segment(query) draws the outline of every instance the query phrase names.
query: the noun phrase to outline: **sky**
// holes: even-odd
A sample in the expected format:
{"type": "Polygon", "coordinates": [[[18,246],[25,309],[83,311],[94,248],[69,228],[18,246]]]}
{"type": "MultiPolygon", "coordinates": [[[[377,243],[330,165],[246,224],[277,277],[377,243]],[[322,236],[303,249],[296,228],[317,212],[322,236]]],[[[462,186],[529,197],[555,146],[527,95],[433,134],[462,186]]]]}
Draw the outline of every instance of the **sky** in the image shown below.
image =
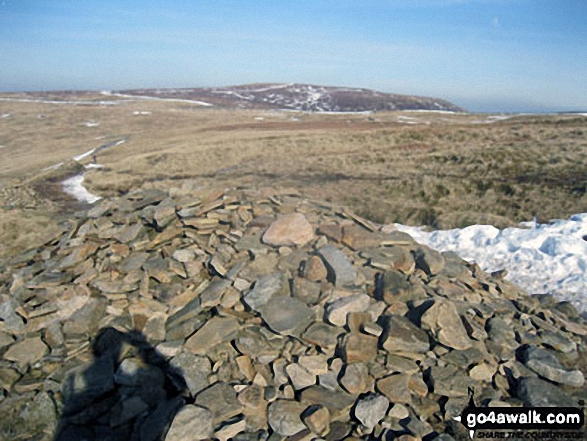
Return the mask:
{"type": "Polygon", "coordinates": [[[65,90],[110,90],[136,88],[207,87],[260,82],[289,82],[370,88],[385,92],[440,97],[473,111],[529,112],[587,110],[587,0],[305,0],[287,1],[265,0],[176,0],[169,2],[158,0],[0,0],[0,91],[65,90]]]}

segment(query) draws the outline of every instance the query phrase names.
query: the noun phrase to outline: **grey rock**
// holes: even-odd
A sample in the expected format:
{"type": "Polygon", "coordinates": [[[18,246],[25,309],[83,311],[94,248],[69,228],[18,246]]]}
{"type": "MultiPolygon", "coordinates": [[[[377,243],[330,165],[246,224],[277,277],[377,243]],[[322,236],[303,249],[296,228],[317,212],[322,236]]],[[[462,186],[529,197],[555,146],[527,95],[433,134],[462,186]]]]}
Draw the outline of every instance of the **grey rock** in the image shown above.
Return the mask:
{"type": "Polygon", "coordinates": [[[207,357],[199,356],[186,352],[182,352],[173,358],[170,363],[174,367],[180,370],[180,372],[185,381],[189,391],[192,395],[196,395],[199,392],[207,387],[209,383],[208,378],[212,371],[211,361],[207,357]]]}
{"type": "Polygon", "coordinates": [[[261,315],[263,319],[274,332],[285,335],[298,336],[303,332],[314,318],[314,313],[306,304],[295,298],[282,296],[278,296],[271,299],[264,305],[261,311],[261,315]]]}
{"type": "Polygon", "coordinates": [[[222,382],[214,384],[201,392],[196,397],[195,404],[205,407],[211,411],[213,420],[215,426],[241,413],[242,409],[242,404],[238,401],[235,389],[229,384],[222,382]]]}
{"type": "Polygon", "coordinates": [[[453,303],[446,301],[436,301],[421,317],[422,328],[430,330],[435,333],[439,342],[449,347],[460,350],[464,350],[470,348],[472,343],[469,338],[456,308],[453,303]]]}
{"type": "Polygon", "coordinates": [[[554,382],[561,384],[565,384],[574,387],[581,387],[584,383],[584,377],[581,371],[577,370],[568,371],[564,369],[554,354],[544,349],[537,347],[528,347],[524,352],[524,364],[539,375],[554,382]]]}
{"type": "Polygon", "coordinates": [[[306,406],[294,401],[282,400],[277,400],[269,405],[268,412],[268,422],[271,429],[280,435],[285,436],[292,436],[306,429],[306,427],[301,419],[301,413],[305,410],[306,406]]]}
{"type": "Polygon", "coordinates": [[[358,400],[354,412],[355,416],[367,429],[372,430],[377,424],[380,421],[384,418],[387,413],[390,403],[388,399],[385,396],[372,394],[358,400]]]}
{"type": "Polygon", "coordinates": [[[370,303],[370,297],[366,294],[356,294],[341,298],[327,304],[325,310],[325,317],[328,321],[330,323],[336,326],[345,326],[347,321],[347,315],[351,312],[362,312],[368,310],[370,303]]]}
{"type": "Polygon", "coordinates": [[[30,338],[14,344],[8,350],[4,355],[4,359],[19,363],[28,364],[32,364],[40,360],[43,356],[47,354],[49,350],[46,344],[42,341],[40,337],[33,338],[30,338]]]}
{"type": "Polygon", "coordinates": [[[252,310],[259,311],[273,296],[285,294],[287,287],[287,281],[285,275],[282,273],[274,273],[262,277],[257,280],[252,290],[247,293],[243,296],[243,300],[252,310]]]}
{"type": "Polygon", "coordinates": [[[98,329],[99,324],[106,311],[106,302],[104,298],[90,298],[83,307],[70,316],[63,326],[63,331],[67,338],[74,338],[87,337],[95,333],[98,329]]]}
{"type": "Polygon", "coordinates": [[[392,315],[388,318],[387,322],[386,331],[382,336],[383,345],[384,349],[394,352],[427,352],[430,348],[429,339],[427,333],[416,326],[405,317],[392,315]]]}
{"type": "Polygon", "coordinates": [[[453,366],[442,367],[440,366],[433,366],[430,371],[430,382],[435,394],[450,397],[466,397],[468,394],[468,388],[475,385],[475,381],[470,378],[470,377],[453,366]]]}
{"type": "Polygon", "coordinates": [[[237,319],[232,317],[214,317],[207,322],[192,336],[187,340],[184,346],[186,350],[195,354],[205,354],[211,349],[217,345],[235,338],[240,325],[237,319]]]}
{"type": "Polygon", "coordinates": [[[573,407],[577,405],[576,401],[556,386],[546,381],[536,378],[522,378],[518,384],[517,392],[517,396],[523,401],[525,406],[540,407],[573,407]]]}
{"type": "Polygon", "coordinates": [[[111,414],[110,425],[113,427],[117,427],[134,419],[142,413],[149,409],[149,406],[138,396],[134,396],[127,399],[123,399],[113,410],[111,414]]]}
{"type": "Polygon", "coordinates": [[[165,440],[168,441],[181,441],[202,440],[211,438],[214,432],[212,416],[211,412],[205,408],[193,405],[186,405],[176,414],[165,440]]]}
{"type": "Polygon", "coordinates": [[[318,250],[318,254],[323,260],[328,272],[328,280],[336,286],[341,287],[349,285],[354,285],[357,277],[357,273],[351,262],[343,252],[337,248],[331,245],[325,245],[318,250]]]}
{"type": "Polygon", "coordinates": [[[445,265],[445,260],[441,253],[438,252],[427,247],[420,247],[415,251],[414,255],[416,266],[424,271],[426,274],[431,275],[437,274],[441,272],[445,265]]]}

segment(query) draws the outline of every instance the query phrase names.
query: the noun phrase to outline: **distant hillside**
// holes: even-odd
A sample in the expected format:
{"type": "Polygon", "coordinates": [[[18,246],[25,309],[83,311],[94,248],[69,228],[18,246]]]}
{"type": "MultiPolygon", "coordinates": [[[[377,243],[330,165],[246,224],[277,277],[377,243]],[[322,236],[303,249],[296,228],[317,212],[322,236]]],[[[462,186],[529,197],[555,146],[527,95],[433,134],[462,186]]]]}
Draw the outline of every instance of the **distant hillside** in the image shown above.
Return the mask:
{"type": "Polygon", "coordinates": [[[203,101],[218,106],[247,108],[254,109],[276,109],[321,112],[347,112],[401,110],[427,110],[465,112],[465,110],[445,100],[435,98],[392,94],[357,88],[335,87],[288,83],[280,84],[263,83],[215,88],[151,89],[123,90],[116,92],[121,94],[147,96],[157,98],[170,98],[203,101]]]}

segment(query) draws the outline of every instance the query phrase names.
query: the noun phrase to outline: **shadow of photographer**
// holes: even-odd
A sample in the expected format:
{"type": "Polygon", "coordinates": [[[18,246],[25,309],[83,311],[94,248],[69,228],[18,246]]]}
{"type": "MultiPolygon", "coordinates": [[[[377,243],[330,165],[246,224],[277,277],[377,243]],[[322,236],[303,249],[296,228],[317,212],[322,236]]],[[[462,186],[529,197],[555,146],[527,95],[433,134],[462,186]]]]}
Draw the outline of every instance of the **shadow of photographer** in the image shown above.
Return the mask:
{"type": "Polygon", "coordinates": [[[188,396],[186,382],[181,371],[173,366],[147,342],[143,334],[137,331],[122,332],[110,327],[100,330],[92,346],[94,361],[81,365],[69,372],[62,385],[63,406],[59,423],[54,441],[106,440],[111,441],[152,441],[163,440],[175,415],[186,402],[188,396]]]}

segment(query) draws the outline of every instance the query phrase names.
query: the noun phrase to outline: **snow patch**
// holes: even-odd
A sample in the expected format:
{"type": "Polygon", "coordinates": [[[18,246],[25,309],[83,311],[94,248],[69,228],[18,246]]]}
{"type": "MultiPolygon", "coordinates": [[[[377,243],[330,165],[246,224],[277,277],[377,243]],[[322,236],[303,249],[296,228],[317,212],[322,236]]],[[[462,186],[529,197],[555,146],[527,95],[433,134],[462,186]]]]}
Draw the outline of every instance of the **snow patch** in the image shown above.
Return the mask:
{"type": "Polygon", "coordinates": [[[82,184],[84,180],[83,174],[80,174],[63,181],[62,185],[64,192],[70,195],[80,202],[92,204],[101,199],[101,197],[95,195],[89,192],[82,184]]]}
{"type": "Polygon", "coordinates": [[[82,125],[88,127],[96,127],[100,125],[100,123],[98,122],[92,121],[88,121],[81,124],[82,125]]]}
{"type": "Polygon", "coordinates": [[[99,164],[91,163],[84,166],[85,169],[99,169],[105,167],[101,164],[99,164]]]}
{"type": "Polygon", "coordinates": [[[575,215],[566,220],[557,220],[547,224],[539,224],[535,222],[521,223],[527,228],[508,228],[500,230],[490,225],[474,225],[462,229],[442,230],[427,232],[422,228],[395,224],[398,229],[411,235],[417,241],[440,251],[453,251],[469,262],[476,262],[485,271],[490,272],[504,269],[508,271],[507,279],[527,290],[530,294],[549,293],[561,300],[571,301],[580,311],[587,312],[587,238],[587,213],[575,215]]]}
{"type": "Polygon", "coordinates": [[[61,162],[56,164],[48,166],[42,169],[42,171],[56,170],[57,169],[61,167],[64,163],[65,162],[61,162]]]}
{"type": "Polygon", "coordinates": [[[96,150],[96,148],[94,148],[80,155],[76,156],[73,157],[74,160],[79,162],[81,160],[93,154],[96,150]]]}
{"type": "Polygon", "coordinates": [[[150,115],[153,113],[150,111],[133,111],[133,115],[150,115]]]}
{"type": "Polygon", "coordinates": [[[1,115],[0,114],[0,118],[5,119],[11,118],[12,114],[11,116],[11,113],[5,113],[1,115]]]}

